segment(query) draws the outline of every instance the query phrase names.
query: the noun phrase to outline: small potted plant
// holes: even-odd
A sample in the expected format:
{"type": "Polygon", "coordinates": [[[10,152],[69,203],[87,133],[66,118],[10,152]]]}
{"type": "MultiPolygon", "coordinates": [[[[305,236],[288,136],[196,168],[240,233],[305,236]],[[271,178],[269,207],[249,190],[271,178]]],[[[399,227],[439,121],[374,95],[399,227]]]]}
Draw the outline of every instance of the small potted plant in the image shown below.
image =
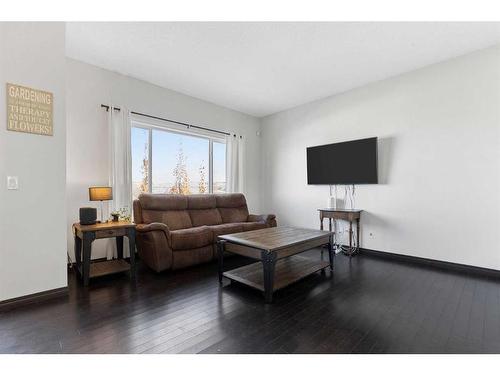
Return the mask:
{"type": "Polygon", "coordinates": [[[112,220],[113,222],[124,221],[130,221],[130,215],[128,211],[128,208],[124,207],[122,208],[121,208],[112,212],[111,211],[112,220]]]}
{"type": "Polygon", "coordinates": [[[112,221],[114,222],[118,222],[120,218],[120,212],[118,211],[113,211],[112,213],[111,211],[112,221]]]}

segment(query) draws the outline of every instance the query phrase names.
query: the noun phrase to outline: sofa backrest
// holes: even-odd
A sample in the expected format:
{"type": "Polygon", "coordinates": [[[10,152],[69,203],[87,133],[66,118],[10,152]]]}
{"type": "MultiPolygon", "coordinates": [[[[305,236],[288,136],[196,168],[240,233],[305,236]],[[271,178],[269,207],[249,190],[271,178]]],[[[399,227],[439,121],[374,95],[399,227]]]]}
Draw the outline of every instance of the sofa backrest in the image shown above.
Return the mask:
{"type": "Polygon", "coordinates": [[[216,197],[212,194],[199,194],[195,195],[191,195],[187,196],[188,200],[188,209],[189,213],[193,226],[211,225],[215,225],[222,224],[222,219],[216,205],[216,197]]]}
{"type": "Polygon", "coordinates": [[[242,222],[247,222],[249,213],[248,208],[246,202],[245,195],[238,193],[233,193],[231,194],[217,194],[215,195],[217,207],[220,213],[223,223],[242,222]]]}
{"type": "Polygon", "coordinates": [[[184,229],[192,227],[191,219],[187,210],[188,206],[187,197],[183,195],[165,194],[156,194],[142,193],[138,198],[141,208],[142,223],[150,224],[148,223],[158,222],[166,224],[170,230],[184,229]]]}
{"type": "Polygon", "coordinates": [[[248,218],[248,209],[244,195],[239,193],[219,194],[197,194],[193,195],[159,194],[142,193],[134,203],[134,219],[136,223],[144,223],[161,222],[165,224],[172,230],[183,229],[198,226],[237,222],[246,222],[248,218]]]}

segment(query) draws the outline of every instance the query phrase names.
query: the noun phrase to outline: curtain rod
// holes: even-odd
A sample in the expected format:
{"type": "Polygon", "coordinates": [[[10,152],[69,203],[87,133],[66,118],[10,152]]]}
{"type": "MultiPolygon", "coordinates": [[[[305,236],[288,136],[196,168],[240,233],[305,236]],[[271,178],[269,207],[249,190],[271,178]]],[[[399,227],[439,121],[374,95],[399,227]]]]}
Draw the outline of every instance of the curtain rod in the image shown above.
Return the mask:
{"type": "MultiPolygon", "coordinates": [[[[131,111],[131,113],[137,115],[149,118],[165,121],[185,126],[189,128],[194,128],[203,130],[217,133],[227,135],[232,135],[229,133],[225,132],[208,128],[190,124],[177,121],[159,117],[146,114],[138,112],[131,111]]],[[[101,108],[105,108],[107,112],[111,106],[107,105],[101,104],[101,108]]],[[[113,110],[120,111],[120,108],[117,107],[113,107],[113,110]]],[[[233,135],[236,137],[236,134],[233,135]]]]}

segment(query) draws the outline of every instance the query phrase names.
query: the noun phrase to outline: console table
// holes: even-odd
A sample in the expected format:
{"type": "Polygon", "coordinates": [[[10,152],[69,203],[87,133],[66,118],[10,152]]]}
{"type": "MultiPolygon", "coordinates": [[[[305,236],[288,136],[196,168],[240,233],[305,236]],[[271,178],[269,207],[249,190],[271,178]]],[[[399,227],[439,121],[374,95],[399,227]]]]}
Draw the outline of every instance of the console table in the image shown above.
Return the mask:
{"type": "Polygon", "coordinates": [[[98,223],[90,225],[83,225],[79,223],[73,224],[75,247],[76,268],[82,277],[84,286],[88,286],[90,278],[114,273],[130,271],[131,280],[135,281],[135,224],[130,222],[120,221],[118,222],[112,222],[98,223]],[[91,246],[93,241],[102,238],[116,238],[117,250],[118,259],[99,262],[91,264],[91,246]],[[129,263],[123,259],[123,236],[127,236],[129,240],[130,258],[129,263]]]}
{"type": "Polygon", "coordinates": [[[318,209],[320,218],[320,229],[324,230],[323,221],[325,218],[329,218],[329,231],[332,232],[332,220],[344,220],[349,222],[349,249],[342,251],[347,255],[351,256],[356,254],[359,250],[359,242],[360,220],[362,210],[358,209],[322,208],[323,209],[318,209]],[[353,222],[356,221],[356,246],[354,249],[352,246],[353,222]]]}

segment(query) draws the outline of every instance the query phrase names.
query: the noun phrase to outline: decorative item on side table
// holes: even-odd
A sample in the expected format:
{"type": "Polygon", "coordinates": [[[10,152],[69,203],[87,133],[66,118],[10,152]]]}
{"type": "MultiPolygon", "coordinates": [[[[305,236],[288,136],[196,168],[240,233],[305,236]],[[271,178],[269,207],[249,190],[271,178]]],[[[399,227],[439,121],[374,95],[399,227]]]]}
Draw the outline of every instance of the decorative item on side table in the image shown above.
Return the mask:
{"type": "Polygon", "coordinates": [[[91,225],[96,223],[97,216],[97,212],[96,208],[90,207],[83,207],[79,209],[79,214],[80,224],[85,225],[91,225]]]}
{"type": "Polygon", "coordinates": [[[112,189],[111,187],[99,186],[95,186],[93,187],[89,187],[89,200],[92,201],[100,201],[101,203],[101,223],[104,223],[103,202],[104,201],[108,201],[113,199],[112,189]]]}
{"type": "Polygon", "coordinates": [[[113,222],[124,221],[131,221],[131,216],[127,207],[123,207],[119,209],[112,212],[111,213],[112,220],[113,222]]]}

